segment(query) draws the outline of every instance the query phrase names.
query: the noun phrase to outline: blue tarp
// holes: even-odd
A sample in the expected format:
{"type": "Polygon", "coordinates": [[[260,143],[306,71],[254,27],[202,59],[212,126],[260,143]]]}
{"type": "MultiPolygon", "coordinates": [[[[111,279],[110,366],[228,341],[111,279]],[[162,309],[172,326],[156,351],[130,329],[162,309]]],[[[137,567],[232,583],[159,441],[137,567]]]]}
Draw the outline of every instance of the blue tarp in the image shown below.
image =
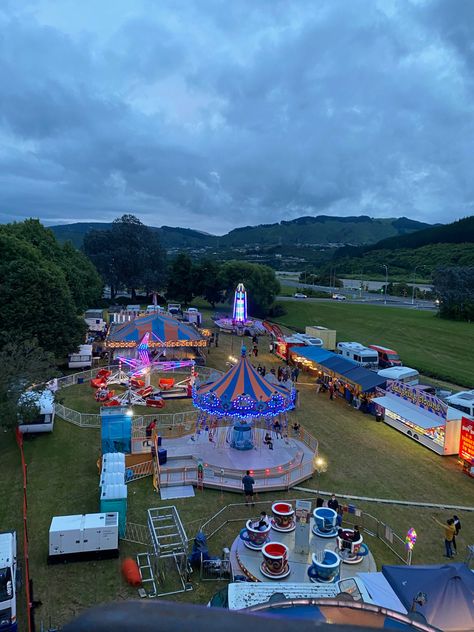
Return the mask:
{"type": "MultiPolygon", "coordinates": [[[[451,564],[414,566],[382,566],[382,572],[396,594],[407,610],[411,609],[414,597],[420,592],[426,593],[427,599],[425,605],[417,605],[416,610],[422,614],[428,623],[446,632],[472,632],[474,628],[474,605],[473,601],[474,587],[474,575],[465,563],[449,563],[451,564]]],[[[440,548],[442,545],[442,534],[440,529],[440,548]]]]}
{"type": "Polygon", "coordinates": [[[334,353],[323,348],[317,347],[307,346],[309,347],[296,347],[292,349],[292,353],[296,353],[300,356],[314,362],[319,363],[320,361],[335,355],[334,353]]]}
{"type": "Polygon", "coordinates": [[[362,367],[356,367],[344,375],[344,378],[358,385],[363,392],[373,390],[376,386],[380,386],[386,382],[386,378],[380,376],[372,371],[365,369],[362,367]]]}
{"type": "Polygon", "coordinates": [[[320,365],[342,376],[358,366],[355,362],[344,358],[337,354],[332,354],[332,357],[323,360],[319,362],[320,365]]]}

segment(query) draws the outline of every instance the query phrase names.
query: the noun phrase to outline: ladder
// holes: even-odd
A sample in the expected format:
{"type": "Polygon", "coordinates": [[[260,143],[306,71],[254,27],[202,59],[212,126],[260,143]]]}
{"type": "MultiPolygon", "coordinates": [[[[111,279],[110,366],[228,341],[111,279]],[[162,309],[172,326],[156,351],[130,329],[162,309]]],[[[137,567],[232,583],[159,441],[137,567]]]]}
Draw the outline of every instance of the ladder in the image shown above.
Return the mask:
{"type": "Polygon", "coordinates": [[[157,591],[155,579],[151,562],[149,552],[137,554],[137,561],[143,586],[146,592],[146,596],[149,598],[153,598],[157,596],[157,591]]]}

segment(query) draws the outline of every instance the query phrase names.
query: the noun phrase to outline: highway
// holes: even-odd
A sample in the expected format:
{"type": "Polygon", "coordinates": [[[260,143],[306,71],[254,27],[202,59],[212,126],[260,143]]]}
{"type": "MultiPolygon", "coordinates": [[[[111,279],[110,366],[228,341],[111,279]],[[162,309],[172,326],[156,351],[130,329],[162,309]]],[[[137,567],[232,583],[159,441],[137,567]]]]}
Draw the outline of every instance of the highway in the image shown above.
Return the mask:
{"type": "MultiPolygon", "coordinates": [[[[341,302],[356,304],[364,304],[377,305],[389,307],[398,307],[410,309],[419,309],[436,311],[437,307],[433,301],[429,301],[416,299],[414,305],[409,297],[403,297],[387,296],[386,305],[382,294],[376,294],[364,291],[350,290],[346,288],[332,288],[325,286],[311,285],[302,283],[284,278],[279,278],[279,281],[286,286],[294,287],[296,292],[305,292],[305,290],[323,291],[331,294],[335,293],[346,296],[346,300],[341,302]]],[[[328,298],[316,298],[296,299],[293,297],[287,297],[281,296],[277,299],[282,301],[295,300],[314,302],[338,302],[334,299],[328,298]]]]}

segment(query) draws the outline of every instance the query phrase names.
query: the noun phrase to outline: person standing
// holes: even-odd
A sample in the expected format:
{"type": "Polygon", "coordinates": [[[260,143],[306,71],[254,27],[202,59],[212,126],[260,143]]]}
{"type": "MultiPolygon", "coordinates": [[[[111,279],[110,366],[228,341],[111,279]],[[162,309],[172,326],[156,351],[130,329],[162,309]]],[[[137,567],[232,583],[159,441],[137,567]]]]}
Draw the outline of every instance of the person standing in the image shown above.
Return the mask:
{"type": "Polygon", "coordinates": [[[300,370],[298,366],[295,366],[292,377],[293,377],[293,380],[296,384],[298,382],[298,378],[299,376],[300,370]]]}
{"type": "Polygon", "coordinates": [[[457,553],[457,549],[456,538],[459,534],[461,529],[461,523],[459,518],[457,515],[453,515],[453,522],[455,529],[455,535],[453,539],[453,544],[454,552],[455,556],[457,553]]]}
{"type": "Polygon", "coordinates": [[[453,539],[455,536],[456,530],[454,525],[454,521],[452,518],[448,519],[445,524],[441,522],[434,516],[432,516],[433,521],[439,525],[444,528],[445,541],[445,556],[451,559],[454,555],[453,550],[453,539]]]}
{"type": "Polygon", "coordinates": [[[335,494],[332,494],[330,499],[328,502],[327,506],[337,512],[339,507],[339,504],[336,498],[335,494]]]}
{"type": "Polygon", "coordinates": [[[253,507],[255,506],[254,497],[254,491],[253,487],[255,483],[254,478],[250,475],[250,471],[248,469],[242,479],[243,490],[245,497],[245,503],[248,507],[250,501],[253,507]]]}

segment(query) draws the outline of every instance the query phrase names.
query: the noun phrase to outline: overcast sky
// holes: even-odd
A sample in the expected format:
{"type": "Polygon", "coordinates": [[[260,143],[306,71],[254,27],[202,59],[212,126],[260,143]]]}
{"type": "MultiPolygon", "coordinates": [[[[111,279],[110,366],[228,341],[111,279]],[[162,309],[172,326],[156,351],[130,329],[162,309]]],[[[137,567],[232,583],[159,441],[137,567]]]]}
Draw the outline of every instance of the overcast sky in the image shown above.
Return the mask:
{"type": "Polygon", "coordinates": [[[126,212],[133,212],[149,225],[182,225],[220,234],[238,226],[319,214],[340,215],[403,216],[430,222],[445,222],[473,213],[474,105],[474,0],[247,0],[0,0],[0,222],[34,216],[49,224],[82,221],[109,221],[126,212]]]}

